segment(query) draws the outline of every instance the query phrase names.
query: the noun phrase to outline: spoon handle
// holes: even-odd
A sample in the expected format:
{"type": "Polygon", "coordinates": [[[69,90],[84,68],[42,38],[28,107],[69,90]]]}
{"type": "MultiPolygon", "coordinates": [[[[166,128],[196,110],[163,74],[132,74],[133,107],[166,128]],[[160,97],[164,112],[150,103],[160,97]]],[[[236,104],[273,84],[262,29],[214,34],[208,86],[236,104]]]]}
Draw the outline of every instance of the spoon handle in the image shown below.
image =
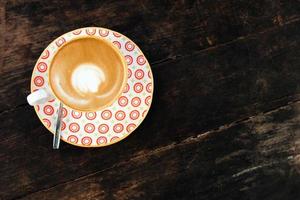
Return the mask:
{"type": "Polygon", "coordinates": [[[56,128],[53,140],[53,149],[59,149],[60,140],[61,134],[61,129],[62,115],[63,105],[60,101],[59,109],[58,110],[57,119],[56,128]]]}

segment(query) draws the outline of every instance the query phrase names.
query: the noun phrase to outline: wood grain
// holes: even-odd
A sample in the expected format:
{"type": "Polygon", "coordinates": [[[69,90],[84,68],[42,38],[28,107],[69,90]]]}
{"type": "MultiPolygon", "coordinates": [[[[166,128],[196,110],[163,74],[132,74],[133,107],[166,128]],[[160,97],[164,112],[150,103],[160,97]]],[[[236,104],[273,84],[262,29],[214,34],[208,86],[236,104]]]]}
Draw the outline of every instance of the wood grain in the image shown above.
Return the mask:
{"type": "Polygon", "coordinates": [[[300,20],[299,16],[300,4],[295,0],[290,1],[270,0],[257,1],[233,0],[213,1],[207,0],[189,1],[70,1],[11,0],[0,3],[0,34],[4,33],[0,40],[1,63],[0,72],[0,129],[1,135],[0,148],[1,174],[0,199],[170,199],[240,199],[244,200],[277,199],[299,200],[299,106],[300,20]],[[40,123],[31,107],[26,105],[25,98],[29,91],[29,81],[34,63],[45,46],[59,35],[76,28],[86,26],[102,26],[119,31],[131,38],[140,46],[152,65],[155,81],[155,91],[153,105],[145,121],[128,139],[110,147],[98,149],[83,149],[63,144],[61,150],[54,152],[51,148],[52,136],[40,123]]]}
{"type": "Polygon", "coordinates": [[[5,36],[6,48],[3,56],[4,64],[1,68],[0,95],[0,110],[10,109],[16,106],[25,104],[25,98],[29,92],[30,77],[33,67],[41,52],[50,42],[63,33],[83,26],[97,26],[110,28],[123,33],[129,37],[139,45],[149,60],[151,64],[159,63],[167,60],[171,60],[196,53],[204,49],[229,42],[241,37],[264,31],[271,28],[283,26],[284,24],[299,18],[299,4],[296,0],[285,2],[269,0],[261,1],[235,1],[231,0],[219,1],[173,1],[161,3],[157,1],[108,1],[98,2],[80,0],[75,2],[63,1],[53,1],[49,2],[37,1],[6,1],[6,21],[5,36]]]}
{"type": "Polygon", "coordinates": [[[230,124],[225,127],[188,138],[176,144],[171,144],[132,158],[108,169],[61,184],[48,189],[37,192],[25,197],[24,199],[93,199],[213,199],[261,199],[268,200],[291,199],[298,199],[300,186],[299,164],[300,114],[300,105],[299,101],[239,122],[230,124]]]}
{"type": "Polygon", "coordinates": [[[5,39],[4,41],[5,35],[5,6],[4,2],[0,2],[0,56],[1,54],[0,59],[0,64],[1,68],[0,69],[0,74],[2,71],[2,67],[4,66],[3,63],[4,62],[3,59],[4,49],[5,39]]]}
{"type": "Polygon", "coordinates": [[[64,144],[60,152],[54,153],[50,148],[52,138],[45,128],[40,124],[33,111],[29,106],[21,107],[9,112],[4,112],[0,117],[0,121],[8,119],[0,128],[2,134],[1,151],[6,162],[0,170],[0,174],[4,174],[1,179],[8,184],[0,186],[0,196],[7,198],[21,197],[27,194],[51,187],[99,171],[105,171],[133,157],[138,157],[161,148],[181,142],[187,138],[193,137],[220,126],[245,119],[260,112],[268,111],[299,99],[298,94],[299,78],[298,74],[299,52],[299,21],[278,29],[260,34],[217,48],[213,49],[191,57],[186,57],[175,61],[158,64],[153,69],[156,84],[155,99],[148,117],[139,129],[130,137],[117,145],[102,149],[80,149],[64,144]],[[16,122],[18,125],[12,133],[10,129],[16,122]],[[29,124],[25,119],[31,119],[29,124]]]}

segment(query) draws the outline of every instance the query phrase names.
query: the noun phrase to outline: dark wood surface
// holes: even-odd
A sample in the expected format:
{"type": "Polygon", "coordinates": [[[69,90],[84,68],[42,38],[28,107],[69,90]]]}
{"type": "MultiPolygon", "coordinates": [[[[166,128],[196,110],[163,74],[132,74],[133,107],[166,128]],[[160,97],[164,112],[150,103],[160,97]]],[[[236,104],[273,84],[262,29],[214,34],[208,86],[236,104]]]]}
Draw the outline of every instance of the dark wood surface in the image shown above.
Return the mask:
{"type": "Polygon", "coordinates": [[[296,0],[285,1],[279,0],[240,0],[132,1],[84,1],[0,0],[0,134],[0,199],[187,199],[228,200],[232,199],[245,200],[293,200],[300,199],[300,2],[296,0]],[[85,149],[76,147],[63,143],[59,151],[51,150],[52,136],[39,121],[32,108],[26,104],[26,97],[29,93],[30,78],[33,66],[44,48],[56,37],[68,31],[84,26],[96,26],[110,28],[125,34],[139,45],[151,64],[155,81],[155,92],[152,107],[147,117],[140,127],[127,139],[117,144],[105,148],[85,149]]]}

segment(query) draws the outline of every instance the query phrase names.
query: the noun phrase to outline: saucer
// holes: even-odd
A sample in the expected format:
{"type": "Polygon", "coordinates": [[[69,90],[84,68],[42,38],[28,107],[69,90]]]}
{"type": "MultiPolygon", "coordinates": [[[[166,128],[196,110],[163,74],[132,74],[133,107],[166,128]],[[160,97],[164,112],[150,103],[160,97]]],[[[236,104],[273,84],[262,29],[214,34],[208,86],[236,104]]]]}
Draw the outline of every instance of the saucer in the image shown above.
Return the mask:
{"type": "MultiPolygon", "coordinates": [[[[141,123],[146,116],[150,108],[153,96],[153,80],[151,68],[144,54],[134,42],[125,36],[115,31],[103,28],[93,27],[87,27],[68,32],[54,40],[43,52],[39,58],[34,68],[31,80],[31,90],[32,92],[41,88],[49,88],[48,78],[49,70],[49,66],[54,54],[65,43],[76,38],[84,36],[89,36],[99,37],[113,43],[120,51],[128,65],[128,80],[126,85],[123,89],[121,96],[111,105],[101,110],[94,112],[80,112],[67,107],[63,107],[63,114],[61,132],[62,140],[70,144],[82,147],[98,147],[110,145],[122,140],[132,133],[141,123]]],[[[43,124],[50,132],[54,133],[59,103],[59,99],[52,99],[46,103],[35,106],[35,110],[39,118],[43,124]]]]}

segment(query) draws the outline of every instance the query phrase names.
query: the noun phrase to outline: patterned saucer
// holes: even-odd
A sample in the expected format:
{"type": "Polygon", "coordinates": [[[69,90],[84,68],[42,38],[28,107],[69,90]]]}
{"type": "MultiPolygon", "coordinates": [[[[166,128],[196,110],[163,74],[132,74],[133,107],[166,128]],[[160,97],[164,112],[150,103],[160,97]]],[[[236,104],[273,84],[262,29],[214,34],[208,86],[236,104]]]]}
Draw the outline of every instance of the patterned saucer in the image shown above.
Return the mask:
{"type": "MultiPolygon", "coordinates": [[[[95,27],[88,27],[79,29],[66,33],[55,40],[45,49],[39,58],[34,68],[31,80],[31,91],[49,87],[48,82],[48,77],[49,65],[56,51],[65,43],[75,38],[90,35],[106,39],[118,47],[121,53],[124,57],[128,65],[128,81],[120,97],[110,106],[96,112],[79,112],[67,107],[63,108],[62,134],[62,140],[73,145],[84,147],[98,147],[110,145],[122,140],[130,134],[139,126],[146,116],[150,108],[153,95],[153,79],[151,69],[149,64],[143,53],[135,43],[125,36],[117,32],[108,29],[95,27]]],[[[41,121],[48,130],[54,133],[58,107],[59,107],[59,102],[56,98],[44,104],[35,106],[35,110],[41,121]]]]}

